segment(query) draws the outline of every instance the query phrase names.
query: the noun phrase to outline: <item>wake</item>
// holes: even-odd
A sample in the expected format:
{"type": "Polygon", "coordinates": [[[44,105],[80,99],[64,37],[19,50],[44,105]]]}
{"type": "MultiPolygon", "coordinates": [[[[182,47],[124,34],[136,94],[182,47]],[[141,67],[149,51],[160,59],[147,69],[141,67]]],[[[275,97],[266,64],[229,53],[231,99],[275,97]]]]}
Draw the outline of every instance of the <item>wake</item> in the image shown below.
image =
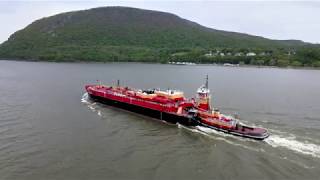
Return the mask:
{"type": "Polygon", "coordinates": [[[88,93],[87,93],[83,94],[83,95],[81,99],[81,102],[87,105],[88,108],[94,112],[95,112],[99,115],[98,116],[102,117],[103,116],[101,112],[98,108],[98,107],[95,102],[90,102],[89,98],[88,93]]]}
{"type": "MultiPolygon", "coordinates": [[[[291,135],[286,135],[286,133],[274,131],[270,130],[273,132],[269,137],[262,141],[266,143],[275,148],[284,148],[301,154],[310,155],[314,157],[320,158],[320,145],[314,144],[307,141],[301,141],[297,140],[295,136],[291,135]]],[[[231,140],[229,138],[235,139],[239,141],[243,141],[260,142],[258,141],[241,137],[239,137],[215,130],[207,127],[197,126],[194,128],[187,127],[180,124],[177,126],[180,128],[186,129],[192,132],[201,134],[217,140],[222,140],[228,143],[248,149],[256,151],[265,151],[262,149],[256,149],[231,140]]],[[[101,117],[102,115],[101,111],[97,109],[96,103],[90,101],[87,93],[82,95],[81,102],[86,104],[89,109],[97,113],[97,115],[101,117]]]]}
{"type": "Polygon", "coordinates": [[[273,134],[275,135],[272,135],[266,139],[264,141],[273,147],[279,147],[286,148],[293,151],[303,154],[310,155],[314,157],[320,158],[320,146],[312,143],[310,143],[307,141],[304,142],[296,140],[296,139],[294,136],[290,137],[282,137],[284,136],[273,134]]]}

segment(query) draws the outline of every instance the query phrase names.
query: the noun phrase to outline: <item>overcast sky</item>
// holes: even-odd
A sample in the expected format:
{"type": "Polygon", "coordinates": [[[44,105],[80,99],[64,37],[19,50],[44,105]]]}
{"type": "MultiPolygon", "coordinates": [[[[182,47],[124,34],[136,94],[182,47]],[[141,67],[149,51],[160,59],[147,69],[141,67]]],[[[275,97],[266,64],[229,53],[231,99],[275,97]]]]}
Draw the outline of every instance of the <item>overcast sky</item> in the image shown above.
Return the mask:
{"type": "Polygon", "coordinates": [[[35,20],[63,12],[86,9],[104,6],[125,6],[156,10],[168,12],[176,14],[183,18],[191,20],[205,26],[217,29],[230,31],[241,32],[265,37],[273,39],[299,39],[307,42],[320,43],[320,1],[303,1],[295,0],[271,1],[253,0],[249,1],[235,0],[222,1],[212,0],[167,0],[163,1],[159,0],[129,0],[125,1],[103,0],[74,1],[61,1],[32,0],[8,1],[0,0],[0,43],[8,39],[11,34],[18,30],[22,29],[35,20]]]}

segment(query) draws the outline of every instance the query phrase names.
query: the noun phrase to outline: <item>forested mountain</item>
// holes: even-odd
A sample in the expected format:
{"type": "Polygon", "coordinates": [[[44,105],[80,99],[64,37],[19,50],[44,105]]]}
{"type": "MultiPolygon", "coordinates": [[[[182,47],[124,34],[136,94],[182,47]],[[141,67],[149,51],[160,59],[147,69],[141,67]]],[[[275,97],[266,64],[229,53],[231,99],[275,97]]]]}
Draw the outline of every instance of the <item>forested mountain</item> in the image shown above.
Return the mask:
{"type": "Polygon", "coordinates": [[[34,22],[23,29],[14,33],[9,39],[0,46],[0,59],[7,59],[70,61],[140,61],[155,62],[182,61],[204,62],[202,63],[224,62],[239,63],[240,61],[246,64],[257,64],[274,65],[270,63],[272,59],[275,66],[280,61],[285,60],[284,65],[293,63],[294,62],[298,65],[312,65],[319,60],[319,46],[296,40],[271,40],[266,38],[239,33],[211,29],[169,13],[125,7],[103,7],[86,10],[63,13],[49,17],[43,18],[34,22]],[[254,52],[258,55],[250,58],[245,55],[249,52],[254,52]],[[216,52],[217,56],[213,55],[207,56],[205,54],[212,51],[216,52]],[[230,57],[220,56],[222,51],[225,54],[229,54],[230,57]],[[243,56],[233,56],[242,52],[243,56]],[[300,56],[308,58],[301,61],[300,56]]]}

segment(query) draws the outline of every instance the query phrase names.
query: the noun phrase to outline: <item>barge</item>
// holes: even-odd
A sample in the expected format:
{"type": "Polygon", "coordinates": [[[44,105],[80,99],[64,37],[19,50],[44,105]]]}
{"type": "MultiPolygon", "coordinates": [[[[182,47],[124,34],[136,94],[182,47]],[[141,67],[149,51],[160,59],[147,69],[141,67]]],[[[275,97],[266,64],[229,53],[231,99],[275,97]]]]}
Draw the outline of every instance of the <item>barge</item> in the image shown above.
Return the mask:
{"type": "Polygon", "coordinates": [[[218,109],[211,107],[210,102],[211,97],[209,88],[208,87],[208,75],[205,84],[198,88],[197,93],[195,98],[185,98],[183,91],[169,89],[165,90],[157,89],[149,89],[143,90],[120,86],[119,80],[116,86],[110,86],[99,84],[86,85],[85,88],[90,98],[96,101],[112,106],[130,111],[148,116],[174,124],[178,123],[187,126],[201,126],[213,129],[234,135],[258,140],[262,140],[268,137],[269,135],[268,131],[264,128],[248,126],[240,122],[238,118],[222,114],[218,109]]]}

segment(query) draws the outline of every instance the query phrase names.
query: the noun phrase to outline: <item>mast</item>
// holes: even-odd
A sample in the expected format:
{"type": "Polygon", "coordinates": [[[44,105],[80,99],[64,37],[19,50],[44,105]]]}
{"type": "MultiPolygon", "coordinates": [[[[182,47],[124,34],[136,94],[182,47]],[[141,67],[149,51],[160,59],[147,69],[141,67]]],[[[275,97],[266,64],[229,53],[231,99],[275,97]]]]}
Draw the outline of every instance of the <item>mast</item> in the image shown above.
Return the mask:
{"type": "MultiPolygon", "coordinates": [[[[210,100],[211,98],[209,92],[207,95],[208,112],[212,111],[211,110],[211,107],[210,102],[211,104],[210,100]]],[[[205,87],[208,91],[209,89],[208,84],[209,86],[208,81],[208,73],[206,76],[206,80],[205,87]]]]}
{"type": "Polygon", "coordinates": [[[206,79],[205,88],[208,89],[209,89],[208,86],[208,75],[206,75],[206,79]]]}

